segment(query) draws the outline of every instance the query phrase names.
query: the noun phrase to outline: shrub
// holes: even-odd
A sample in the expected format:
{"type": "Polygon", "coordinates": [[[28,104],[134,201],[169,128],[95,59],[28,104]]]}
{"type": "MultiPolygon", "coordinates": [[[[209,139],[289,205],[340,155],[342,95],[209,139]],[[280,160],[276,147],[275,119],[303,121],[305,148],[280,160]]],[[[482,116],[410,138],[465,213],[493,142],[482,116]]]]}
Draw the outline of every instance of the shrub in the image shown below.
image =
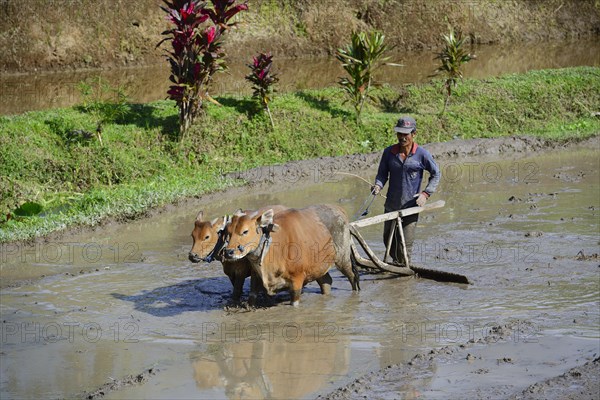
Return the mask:
{"type": "Polygon", "coordinates": [[[457,86],[457,79],[462,79],[463,75],[461,69],[463,64],[475,58],[477,56],[469,54],[463,49],[464,39],[461,32],[455,33],[453,28],[450,28],[449,34],[443,35],[444,43],[441,51],[434,58],[440,60],[441,65],[436,69],[435,74],[441,73],[445,75],[444,87],[446,91],[446,97],[442,113],[444,113],[452,93],[452,89],[457,86]]]}
{"type": "Polygon", "coordinates": [[[336,57],[342,64],[344,70],[348,73],[349,77],[341,77],[338,83],[342,86],[354,108],[357,123],[360,123],[360,116],[365,102],[368,98],[372,99],[369,93],[371,87],[376,85],[373,81],[373,72],[389,58],[383,56],[388,49],[386,44],[384,44],[385,35],[376,31],[368,33],[358,32],[352,32],[351,43],[344,48],[337,49],[336,57]]]}
{"type": "MultiPolygon", "coordinates": [[[[120,86],[116,87],[111,86],[106,80],[98,76],[98,77],[80,82],[78,87],[82,97],[82,103],[79,108],[92,116],[96,124],[96,137],[102,146],[102,130],[104,125],[116,122],[118,120],[123,118],[129,111],[128,99],[124,88],[120,86]]],[[[66,134],[69,140],[74,140],[77,134],[73,135],[73,131],[66,134]]],[[[83,137],[89,133],[81,131],[83,137]]]]}
{"type": "Polygon", "coordinates": [[[196,0],[163,0],[167,7],[161,7],[168,15],[168,20],[175,26],[171,29],[167,30],[161,34],[167,36],[159,45],[166,41],[171,41],[172,50],[167,52],[167,58],[171,66],[171,74],[169,78],[172,83],[168,91],[169,98],[176,101],[179,108],[180,131],[182,140],[185,133],[200,113],[204,99],[216,102],[208,93],[208,88],[216,72],[224,71],[227,67],[224,60],[225,54],[222,47],[223,34],[235,24],[229,22],[237,13],[249,9],[246,3],[235,5],[236,0],[211,0],[213,8],[208,8],[207,3],[196,0]],[[209,20],[212,24],[206,28],[201,25],[209,20]]]}
{"type": "Polygon", "coordinates": [[[270,113],[269,103],[271,100],[271,95],[274,91],[273,85],[279,81],[279,78],[275,74],[271,73],[273,56],[269,53],[261,53],[257,56],[253,57],[253,63],[248,65],[252,72],[244,78],[253,84],[253,97],[259,100],[262,107],[268,114],[271,124],[274,130],[274,125],[271,112],[270,113]]]}

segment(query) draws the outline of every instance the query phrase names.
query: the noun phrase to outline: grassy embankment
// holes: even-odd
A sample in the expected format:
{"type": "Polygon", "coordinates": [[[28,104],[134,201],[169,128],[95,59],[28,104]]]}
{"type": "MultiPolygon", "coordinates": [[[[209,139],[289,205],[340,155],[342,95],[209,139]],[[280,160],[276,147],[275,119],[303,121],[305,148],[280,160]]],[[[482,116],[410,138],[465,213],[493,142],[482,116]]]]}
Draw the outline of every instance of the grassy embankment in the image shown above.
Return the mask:
{"type": "Polygon", "coordinates": [[[527,134],[555,140],[581,139],[600,133],[600,118],[591,114],[600,111],[600,68],[583,67],[568,69],[539,71],[484,80],[466,80],[457,88],[445,115],[439,115],[443,100],[440,81],[421,85],[409,85],[400,89],[384,88],[379,91],[380,104],[371,106],[363,113],[363,126],[358,128],[340,89],[310,90],[276,96],[271,106],[277,130],[272,132],[267,117],[253,112],[254,104],[249,98],[216,97],[224,106],[208,105],[205,116],[182,145],[176,140],[177,112],[173,102],[161,101],[148,104],[128,104],[127,116],[104,127],[103,146],[94,136],[87,139],[72,132],[79,130],[94,131],[94,118],[77,107],[0,118],[0,242],[29,239],[79,224],[94,225],[108,218],[126,219],[135,218],[152,208],[240,183],[222,178],[224,172],[245,170],[252,167],[301,159],[378,151],[395,141],[392,128],[399,114],[411,113],[419,123],[420,143],[444,141],[454,138],[494,137],[527,134]],[[44,205],[44,210],[39,216],[6,219],[6,215],[28,200],[44,205]]]}

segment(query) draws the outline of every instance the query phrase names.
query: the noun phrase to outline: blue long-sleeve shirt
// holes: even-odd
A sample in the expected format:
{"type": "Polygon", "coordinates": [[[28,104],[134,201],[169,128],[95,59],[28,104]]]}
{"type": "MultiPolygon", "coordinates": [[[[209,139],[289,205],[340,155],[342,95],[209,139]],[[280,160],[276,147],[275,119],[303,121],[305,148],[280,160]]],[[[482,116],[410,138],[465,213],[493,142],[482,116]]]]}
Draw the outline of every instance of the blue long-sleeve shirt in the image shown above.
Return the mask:
{"type": "Polygon", "coordinates": [[[424,190],[428,195],[434,193],[439,183],[441,177],[441,173],[431,154],[425,149],[414,143],[412,149],[404,161],[400,157],[400,145],[396,144],[388,147],[384,150],[379,166],[376,178],[376,184],[383,188],[389,179],[389,186],[385,205],[385,209],[391,211],[416,206],[416,200],[415,195],[421,192],[421,186],[423,178],[423,171],[428,171],[430,175],[426,188],[424,190]]]}

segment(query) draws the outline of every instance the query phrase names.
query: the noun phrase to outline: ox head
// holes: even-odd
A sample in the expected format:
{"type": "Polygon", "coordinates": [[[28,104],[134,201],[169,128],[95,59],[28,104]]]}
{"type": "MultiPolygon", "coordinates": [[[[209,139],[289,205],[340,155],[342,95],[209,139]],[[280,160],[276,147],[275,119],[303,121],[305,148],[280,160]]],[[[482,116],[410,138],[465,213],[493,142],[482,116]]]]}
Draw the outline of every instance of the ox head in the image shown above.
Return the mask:
{"type": "Polygon", "coordinates": [[[261,239],[270,233],[278,230],[278,225],[273,223],[274,212],[272,208],[261,213],[255,212],[248,214],[238,212],[234,214],[230,222],[225,229],[225,235],[227,239],[227,244],[223,252],[225,258],[232,260],[240,259],[253,252],[260,252],[261,239]]]}
{"type": "Polygon", "coordinates": [[[189,253],[189,260],[194,263],[205,261],[210,262],[220,249],[216,247],[222,247],[223,243],[222,238],[222,233],[225,226],[229,221],[227,217],[216,218],[211,221],[203,221],[203,211],[200,211],[197,216],[195,221],[194,228],[191,235],[193,239],[193,245],[191,250],[189,253]]]}

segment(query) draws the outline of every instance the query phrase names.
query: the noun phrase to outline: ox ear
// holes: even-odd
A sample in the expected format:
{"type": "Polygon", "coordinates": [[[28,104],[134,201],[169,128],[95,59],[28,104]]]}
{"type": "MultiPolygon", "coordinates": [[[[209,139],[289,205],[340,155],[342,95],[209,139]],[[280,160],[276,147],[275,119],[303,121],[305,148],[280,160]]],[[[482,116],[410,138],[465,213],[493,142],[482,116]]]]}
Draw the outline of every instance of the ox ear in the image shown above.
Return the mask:
{"type": "Polygon", "coordinates": [[[245,215],[244,211],[240,208],[238,209],[234,212],[233,216],[239,216],[237,217],[244,215],[245,215]]]}
{"type": "Polygon", "coordinates": [[[257,220],[258,224],[261,228],[265,228],[273,224],[273,219],[274,213],[272,209],[269,209],[264,212],[260,216],[257,220]]]}
{"type": "Polygon", "coordinates": [[[215,225],[220,221],[218,220],[222,220],[218,226],[218,232],[222,232],[225,228],[227,224],[231,222],[232,216],[230,215],[225,215],[225,216],[215,219],[212,224],[215,225]]]}
{"type": "Polygon", "coordinates": [[[195,222],[196,221],[197,222],[201,222],[203,218],[203,211],[201,211],[197,214],[195,222]]]}
{"type": "Polygon", "coordinates": [[[219,217],[218,217],[214,219],[210,222],[212,226],[215,226],[219,220],[219,217]]]}

